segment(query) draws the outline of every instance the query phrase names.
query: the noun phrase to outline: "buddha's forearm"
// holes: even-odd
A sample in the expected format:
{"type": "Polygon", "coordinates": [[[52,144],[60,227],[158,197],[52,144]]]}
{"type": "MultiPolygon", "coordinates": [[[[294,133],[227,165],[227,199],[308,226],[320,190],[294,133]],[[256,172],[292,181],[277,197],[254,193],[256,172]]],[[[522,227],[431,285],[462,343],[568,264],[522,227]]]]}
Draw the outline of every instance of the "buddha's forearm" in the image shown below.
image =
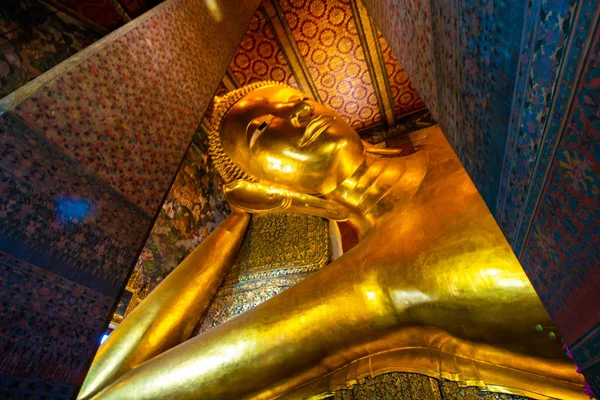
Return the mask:
{"type": "Polygon", "coordinates": [[[199,398],[204,399],[240,399],[263,389],[265,384],[280,381],[319,364],[325,358],[352,345],[375,337],[393,326],[411,324],[410,320],[402,321],[385,294],[378,288],[375,279],[351,273],[343,274],[351,265],[344,264],[331,266],[254,309],[178,346],[131,371],[98,395],[98,398],[121,399],[199,398]]]}
{"type": "MultiPolygon", "coordinates": [[[[507,316],[494,308],[474,309],[470,305],[476,294],[465,287],[458,292],[445,290],[402,265],[372,265],[378,261],[361,256],[359,252],[351,252],[337,260],[331,265],[257,307],[141,365],[123,376],[98,395],[97,399],[239,399],[263,395],[270,398],[342,367],[352,361],[369,355],[373,349],[366,344],[407,327],[428,325],[459,333],[468,316],[486,321],[507,316]],[[402,302],[394,294],[402,294],[402,302]]],[[[536,307],[528,307],[535,298],[527,294],[510,299],[505,304],[513,313],[520,312],[521,316],[507,318],[502,322],[508,327],[513,322],[532,327],[532,321],[540,321],[536,307]],[[517,310],[518,299],[525,309],[517,310]]],[[[490,342],[495,342],[507,333],[495,322],[482,328],[489,335],[490,342]]],[[[481,328],[468,327],[472,332],[462,332],[466,336],[480,336],[481,328]]],[[[497,287],[490,285],[489,290],[494,291],[497,287]]]]}
{"type": "Polygon", "coordinates": [[[249,214],[237,212],[231,215],[211,234],[121,323],[99,350],[93,362],[79,395],[80,399],[89,398],[128,371],[140,364],[188,339],[192,334],[195,327],[205,312],[214,294],[218,289],[234,260],[242,241],[249,219],[249,214]]]}
{"type": "Polygon", "coordinates": [[[389,264],[384,255],[374,251],[381,238],[368,237],[354,249],[324,269],[257,307],[207,332],[184,343],[129,372],[97,396],[102,399],[157,399],[166,398],[239,399],[266,393],[275,395],[333,371],[352,361],[369,355],[370,348],[364,344],[411,326],[430,326],[440,328],[468,339],[484,338],[488,343],[504,343],[507,332],[515,333],[511,339],[517,347],[522,340],[531,344],[529,328],[544,320],[544,312],[517,263],[501,249],[490,249],[473,263],[463,263],[459,279],[448,272],[447,262],[459,265],[441,248],[435,249],[441,260],[427,259],[430,273],[422,274],[422,268],[410,267],[415,261],[408,250],[402,253],[408,260],[389,264]],[[476,267],[489,262],[496,266],[499,280],[489,279],[476,267]],[[512,284],[510,296],[498,290],[508,283],[512,284]],[[481,327],[469,324],[469,320],[482,321],[481,327]]]}

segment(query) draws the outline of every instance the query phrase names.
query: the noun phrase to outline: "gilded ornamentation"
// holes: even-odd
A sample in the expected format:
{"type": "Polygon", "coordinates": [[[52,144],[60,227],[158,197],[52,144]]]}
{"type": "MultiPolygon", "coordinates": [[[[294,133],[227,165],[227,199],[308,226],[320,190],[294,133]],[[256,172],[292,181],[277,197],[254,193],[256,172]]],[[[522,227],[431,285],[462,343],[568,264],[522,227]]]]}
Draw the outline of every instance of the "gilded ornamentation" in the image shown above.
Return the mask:
{"type": "Polygon", "coordinates": [[[427,376],[409,373],[393,372],[365,379],[349,388],[336,391],[334,395],[327,399],[334,400],[424,400],[528,400],[529,398],[516,395],[483,391],[475,387],[461,387],[455,382],[444,380],[438,380],[427,376]]]}
{"type": "Polygon", "coordinates": [[[330,400],[387,400],[391,399],[400,400],[447,400],[441,396],[438,381],[427,376],[407,373],[389,373],[381,375],[372,378],[368,377],[352,386],[351,388],[338,390],[333,396],[329,397],[330,400]]]}
{"type": "Polygon", "coordinates": [[[198,333],[202,333],[254,307],[295,284],[326,265],[330,260],[328,222],[322,218],[306,215],[279,213],[253,216],[236,260],[224,283],[215,296],[206,316],[200,326],[198,333]]]}
{"type": "Polygon", "coordinates": [[[328,231],[326,221],[320,218],[315,218],[306,215],[286,214],[272,214],[270,215],[258,215],[253,217],[243,245],[231,272],[225,282],[225,286],[231,285],[250,280],[260,279],[262,272],[276,270],[279,276],[316,271],[328,263],[329,259],[328,246],[328,231]]]}
{"type": "Polygon", "coordinates": [[[527,400],[530,398],[517,395],[482,391],[481,389],[474,387],[461,387],[455,382],[444,380],[438,382],[444,400],[527,400]]]}

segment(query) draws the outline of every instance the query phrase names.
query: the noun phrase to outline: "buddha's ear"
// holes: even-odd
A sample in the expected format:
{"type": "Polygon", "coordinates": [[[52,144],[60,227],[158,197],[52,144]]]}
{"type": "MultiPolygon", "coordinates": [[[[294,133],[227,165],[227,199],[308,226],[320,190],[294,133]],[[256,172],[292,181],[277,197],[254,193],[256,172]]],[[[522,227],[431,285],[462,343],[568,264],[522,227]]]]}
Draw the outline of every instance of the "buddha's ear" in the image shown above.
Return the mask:
{"type": "Polygon", "coordinates": [[[384,156],[396,156],[402,154],[402,149],[396,148],[392,148],[380,147],[376,145],[371,144],[363,140],[363,144],[366,153],[375,155],[384,156]]]}

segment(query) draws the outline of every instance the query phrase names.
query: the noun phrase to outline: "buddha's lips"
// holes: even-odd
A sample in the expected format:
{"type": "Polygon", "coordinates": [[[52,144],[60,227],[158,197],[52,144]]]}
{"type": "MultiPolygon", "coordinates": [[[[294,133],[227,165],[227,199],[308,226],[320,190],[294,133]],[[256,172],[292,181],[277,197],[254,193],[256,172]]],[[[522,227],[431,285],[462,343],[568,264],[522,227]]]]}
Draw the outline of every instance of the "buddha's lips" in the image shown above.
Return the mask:
{"type": "Polygon", "coordinates": [[[298,143],[299,147],[303,147],[308,145],[318,138],[320,134],[324,132],[335,120],[335,117],[326,115],[322,115],[314,119],[309,122],[302,137],[298,143]]]}

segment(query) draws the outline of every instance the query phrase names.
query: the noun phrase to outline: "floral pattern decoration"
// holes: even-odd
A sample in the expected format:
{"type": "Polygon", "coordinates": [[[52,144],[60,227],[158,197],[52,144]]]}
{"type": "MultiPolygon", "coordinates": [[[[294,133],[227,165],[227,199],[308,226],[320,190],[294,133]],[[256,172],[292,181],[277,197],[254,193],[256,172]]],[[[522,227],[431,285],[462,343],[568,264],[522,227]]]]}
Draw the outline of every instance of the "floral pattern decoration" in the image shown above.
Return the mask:
{"type": "Polygon", "coordinates": [[[60,12],[56,12],[40,2],[33,0],[3,0],[0,9],[0,98],[5,96],[94,42],[100,38],[99,34],[60,12]]]}

